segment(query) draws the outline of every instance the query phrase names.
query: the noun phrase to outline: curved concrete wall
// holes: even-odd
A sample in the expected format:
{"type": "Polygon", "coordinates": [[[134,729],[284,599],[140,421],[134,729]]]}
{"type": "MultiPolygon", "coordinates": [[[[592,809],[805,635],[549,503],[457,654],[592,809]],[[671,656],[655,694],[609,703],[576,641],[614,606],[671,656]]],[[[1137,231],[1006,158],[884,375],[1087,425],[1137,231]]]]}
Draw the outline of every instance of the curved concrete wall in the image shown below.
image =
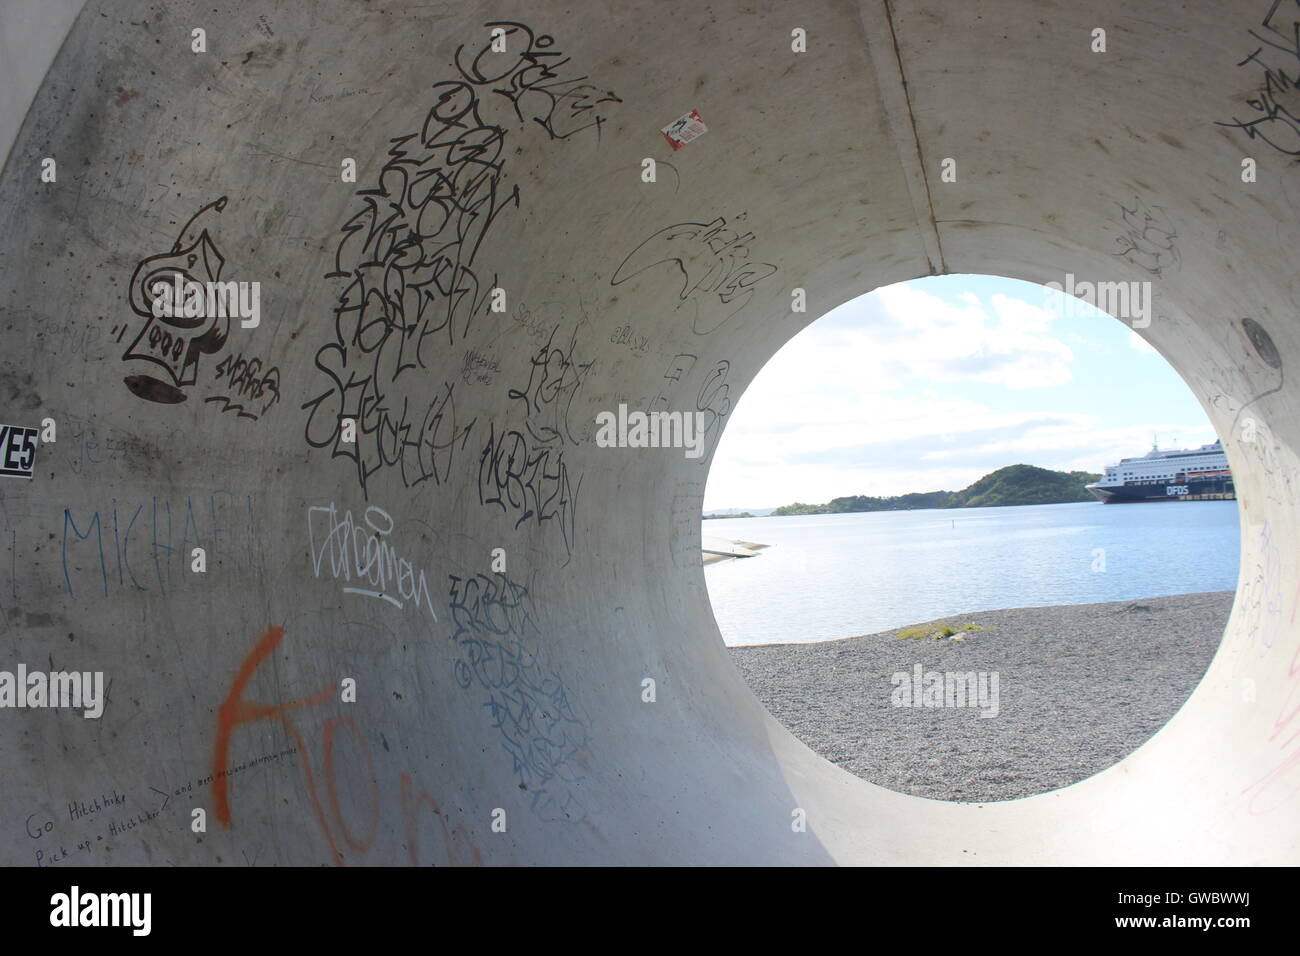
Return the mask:
{"type": "MultiPolygon", "coordinates": [[[[66,37],[13,145],[0,187],[4,423],[57,422],[57,442],[39,447],[33,479],[0,479],[5,666],[105,672],[108,700],[100,720],[67,710],[0,710],[4,861],[115,863],[1279,863],[1297,861],[1297,461],[1300,391],[1285,372],[1300,361],[1297,132],[1279,77],[1297,70],[1294,2],[1042,4],[827,0],[797,4],[424,3],[263,5],[217,1],[197,9],[91,1],[66,37]],[[1193,385],[1230,451],[1243,513],[1240,591],[1222,648],[1193,698],[1147,745],[1112,769],[1063,791],[990,807],[920,801],[865,784],[814,755],[766,715],[731,665],[712,618],[699,559],[699,510],[710,457],[730,411],[761,364],[813,317],[879,285],[937,272],[989,272],[1043,282],[1076,277],[1153,283],[1157,315],[1143,333],[1193,385]],[[176,275],[260,284],[260,324],[152,317],[146,280],[176,275]],[[704,413],[707,453],[597,447],[594,417],[619,406],[704,413]],[[658,130],[694,108],[709,131],[675,152],[658,130]],[[807,290],[808,313],[791,312],[793,289],[807,290]],[[506,53],[489,49],[494,24],[505,30],[506,53]],[[206,811],[207,833],[191,832],[193,809],[206,811]],[[1256,160],[1257,182],[1242,182],[1242,159],[1256,160]]],[[[31,70],[59,44],[53,21],[31,37],[31,70]]]]}

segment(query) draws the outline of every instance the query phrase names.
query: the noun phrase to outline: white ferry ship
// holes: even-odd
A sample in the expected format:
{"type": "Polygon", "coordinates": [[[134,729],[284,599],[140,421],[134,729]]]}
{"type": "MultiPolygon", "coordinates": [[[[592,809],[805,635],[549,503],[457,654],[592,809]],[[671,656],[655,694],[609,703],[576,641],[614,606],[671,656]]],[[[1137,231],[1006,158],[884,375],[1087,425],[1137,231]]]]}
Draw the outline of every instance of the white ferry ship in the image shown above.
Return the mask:
{"type": "Polygon", "coordinates": [[[1141,457],[1122,459],[1118,464],[1107,466],[1101,479],[1085,487],[1103,503],[1167,500],[1216,500],[1235,499],[1235,490],[1227,459],[1220,440],[1195,450],[1160,450],[1154,444],[1151,451],[1141,457]]]}

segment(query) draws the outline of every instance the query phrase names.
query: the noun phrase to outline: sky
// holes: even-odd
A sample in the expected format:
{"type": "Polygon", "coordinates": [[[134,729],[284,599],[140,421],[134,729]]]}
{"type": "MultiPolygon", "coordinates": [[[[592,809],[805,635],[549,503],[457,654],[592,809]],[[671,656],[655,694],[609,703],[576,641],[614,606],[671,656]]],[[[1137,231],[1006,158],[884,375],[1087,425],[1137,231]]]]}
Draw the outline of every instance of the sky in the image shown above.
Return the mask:
{"type": "Polygon", "coordinates": [[[1199,446],[1217,437],[1199,403],[1178,374],[1124,322],[1074,299],[1032,283],[992,276],[954,275],[924,278],[881,288],[827,313],[790,341],[761,371],[731,411],[710,470],[703,510],[769,508],[796,502],[823,503],[835,497],[961,489],[992,470],[1017,463],[1097,473],[1122,457],[1145,454],[1156,436],[1161,448],[1199,446]]]}

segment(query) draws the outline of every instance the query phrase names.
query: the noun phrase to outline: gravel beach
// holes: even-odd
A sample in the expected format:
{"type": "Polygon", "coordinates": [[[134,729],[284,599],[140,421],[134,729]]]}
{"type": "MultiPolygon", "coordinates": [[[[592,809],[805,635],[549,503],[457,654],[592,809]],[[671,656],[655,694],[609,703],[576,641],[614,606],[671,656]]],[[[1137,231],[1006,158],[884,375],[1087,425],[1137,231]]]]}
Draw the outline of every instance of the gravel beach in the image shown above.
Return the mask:
{"type": "Polygon", "coordinates": [[[1186,700],[1203,675],[1217,647],[1232,606],[1233,590],[1096,604],[1007,609],[950,616],[922,625],[928,631],[948,624],[962,639],[899,638],[900,629],[828,642],[732,647],[733,659],[763,704],[804,743],[836,764],[873,783],[911,795],[965,802],[1009,800],[1060,788],[1104,770],[1148,740],[1186,700]],[[946,674],[984,673],[982,706],[925,706],[925,689],[946,674]],[[996,672],[996,716],[980,716],[993,710],[993,676],[996,672]],[[970,623],[988,630],[959,630],[970,623]]]}

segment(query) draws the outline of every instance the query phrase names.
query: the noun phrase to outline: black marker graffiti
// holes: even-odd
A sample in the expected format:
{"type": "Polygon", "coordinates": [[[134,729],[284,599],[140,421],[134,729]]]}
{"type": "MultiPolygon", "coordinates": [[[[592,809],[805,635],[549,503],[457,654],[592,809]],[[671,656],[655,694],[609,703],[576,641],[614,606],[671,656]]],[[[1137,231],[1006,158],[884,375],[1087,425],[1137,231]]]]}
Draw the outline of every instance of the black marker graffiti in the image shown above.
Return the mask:
{"type": "Polygon", "coordinates": [[[638,357],[647,353],[649,346],[649,337],[641,334],[630,324],[618,328],[609,337],[610,342],[617,345],[624,345],[638,357]]]}
{"type": "Polygon", "coordinates": [[[459,424],[454,399],[454,383],[445,383],[439,388],[431,388],[411,374],[399,382],[394,382],[382,392],[365,393],[371,380],[339,382],[338,399],[354,396],[356,439],[354,443],[344,442],[341,424],[345,415],[340,414],[330,437],[319,441],[313,440],[310,430],[313,419],[308,420],[308,442],[316,447],[334,444],[332,456],[351,459],[354,463],[360,488],[367,499],[369,479],[382,468],[395,467],[404,486],[410,488],[429,480],[439,486],[448,480],[456,451],[465,447],[476,418],[463,425],[459,424]]]}
{"type": "Polygon", "coordinates": [[[667,392],[673,391],[676,385],[685,375],[689,374],[698,360],[698,356],[690,353],[678,353],[671,361],[662,378],[667,384],[663,386],[651,406],[651,410],[666,410],[670,407],[667,392]]]}
{"type": "MultiPolygon", "coordinates": [[[[189,399],[187,390],[199,382],[201,356],[219,354],[230,343],[231,313],[224,304],[217,312],[227,311],[225,315],[187,315],[173,292],[167,300],[169,314],[154,315],[156,285],[177,289],[189,283],[218,283],[227,260],[201,219],[208,221],[225,210],[229,200],[224,196],[202,207],[182,228],[170,251],[143,259],[137,266],[130,281],[129,303],[133,312],[147,319],[121,356],[123,360],[148,362],[154,374],[137,373],[124,377],[127,388],[140,399],[163,404],[178,404],[189,399]],[[167,380],[158,377],[157,368],[166,372],[167,380]]],[[[243,355],[225,357],[215,368],[213,393],[202,401],[257,422],[280,398],[280,373],[277,367],[264,368],[260,359],[245,360],[243,355]]],[[[113,341],[120,342],[128,330],[127,321],[112,328],[113,341]]]]}
{"type": "Polygon", "coordinates": [[[232,411],[239,417],[257,420],[280,400],[280,373],[278,367],[271,366],[263,371],[263,363],[258,358],[246,359],[242,353],[234,356],[227,355],[216,367],[216,381],[224,385],[229,394],[210,396],[204,400],[208,403],[221,403],[221,411],[232,411]],[[247,408],[242,402],[249,402],[247,408]]]}
{"type": "Polygon", "coordinates": [[[1238,438],[1237,451],[1255,459],[1265,497],[1288,506],[1295,501],[1295,473],[1281,454],[1283,446],[1274,439],[1262,416],[1245,413],[1285,388],[1285,364],[1271,336],[1257,320],[1248,317],[1241,320],[1239,330],[1235,323],[1224,326],[1222,360],[1208,360],[1200,376],[1207,403],[1232,419],[1227,432],[1238,438]]]}
{"type": "MultiPolygon", "coordinates": [[[[594,127],[598,139],[603,121],[598,106],[621,100],[587,83],[585,75],[568,75],[569,58],[554,49],[554,39],[513,21],[491,21],[485,27],[504,31],[509,55],[492,52],[490,39],[472,56],[461,45],[454,56],[459,78],[433,84],[435,97],[420,129],[394,138],[376,186],[358,191],[364,207],[344,224],[330,277],[349,280],[335,309],[335,338],[318,349],[315,366],[326,379],[324,390],[301,407],[309,411],[304,437],[311,447],[332,447],[332,456],[354,459],[363,494],[369,477],[385,466],[406,462],[405,455],[393,453],[414,444],[421,448],[431,416],[445,423],[453,386],[429,408],[421,398],[430,391],[423,374],[431,368],[435,341],[450,346],[470,333],[475,316],[483,313],[498,276],[481,280],[475,264],[492,226],[520,201],[519,186],[506,186],[504,159],[509,124],[532,120],[554,142],[594,127]],[[344,418],[357,422],[357,444],[342,443],[344,418]]],[[[458,429],[453,416],[443,434],[442,450],[466,439],[473,422],[458,429]]],[[[420,470],[415,479],[439,478],[437,471],[420,470]]]]}
{"type": "Polygon", "coordinates": [[[528,26],[514,21],[491,21],[484,25],[489,31],[499,28],[503,30],[507,49],[522,49],[513,62],[503,68],[502,64],[509,61],[491,50],[491,41],[484,45],[466,66],[463,59],[464,47],[458,48],[454,59],[463,80],[480,87],[495,84],[490,91],[510,101],[518,120],[523,121],[526,114],[545,130],[551,139],[564,140],[585,129],[596,128],[598,138],[605,118],[596,111],[601,103],[622,103],[612,90],[604,90],[585,82],[587,75],[564,78],[556,71],[571,61],[561,53],[553,50],[554,38],[549,35],[536,36],[528,26]]]}
{"type": "Polygon", "coordinates": [[[511,316],[512,321],[524,331],[526,335],[535,340],[541,340],[547,338],[549,334],[547,324],[540,315],[536,315],[522,302],[518,302],[511,316]]]}
{"type": "Polygon", "coordinates": [[[475,384],[491,385],[494,380],[494,376],[500,372],[500,365],[498,360],[490,354],[484,354],[475,349],[470,349],[463,355],[460,380],[466,385],[475,384]]]}
{"type": "Polygon", "coordinates": [[[1273,340],[1267,331],[1255,319],[1247,317],[1242,319],[1242,327],[1260,359],[1267,365],[1280,371],[1283,364],[1280,354],[1273,340]]]}
{"type": "MultiPolygon", "coordinates": [[[[682,286],[678,293],[679,307],[690,301],[696,307],[692,325],[695,333],[703,335],[716,331],[751,301],[757,284],[777,272],[777,266],[767,263],[755,263],[751,258],[748,244],[756,237],[750,232],[742,233],[729,227],[725,217],[718,217],[708,223],[688,222],[671,225],[657,231],[635,248],[623,261],[609,283],[616,286],[659,265],[673,263],[682,275],[682,286]]],[[[748,215],[742,212],[736,219],[742,222],[748,215]]]]}
{"type": "Polygon", "coordinates": [[[476,685],[489,694],[484,704],[501,736],[501,745],[510,755],[520,788],[530,793],[533,810],[544,820],[580,822],[587,814],[576,790],[582,780],[575,757],[587,746],[589,719],[571,699],[562,676],[542,663],[541,638],[532,598],[527,589],[500,573],[490,576],[481,573],[465,579],[450,575],[449,615],[456,629],[452,637],[463,653],[453,666],[457,685],[466,690],[476,685]]]}
{"type": "Polygon", "coordinates": [[[1261,82],[1253,96],[1248,96],[1246,103],[1254,114],[1244,120],[1235,116],[1228,122],[1217,121],[1215,125],[1243,130],[1250,139],[1259,139],[1285,155],[1300,157],[1300,0],[1274,0],[1261,24],[1262,33],[1253,29],[1247,32],[1261,45],[1237,64],[1239,68],[1251,63],[1263,71],[1261,82]],[[1287,15],[1293,17],[1287,25],[1287,15]]]}
{"type": "Polygon", "coordinates": [[[215,354],[225,346],[230,328],[230,317],[188,318],[184,314],[154,317],[152,291],[156,283],[174,284],[177,276],[184,282],[214,282],[219,281],[226,259],[200,221],[207,213],[220,214],[229,200],[224,196],[203,207],[185,224],[168,252],[148,257],[139,262],[130,280],[129,301],[132,310],[147,320],[121,357],[126,361],[140,360],[162,369],[170,382],[144,373],[127,376],[124,381],[130,391],[142,399],[165,404],[177,404],[188,399],[184,388],[196,384],[200,355],[215,354]]]}
{"type": "MultiPolygon", "coordinates": [[[[1253,318],[1245,317],[1241,323],[1243,332],[1259,358],[1264,364],[1277,373],[1276,384],[1248,398],[1237,411],[1233,421],[1231,430],[1235,433],[1237,425],[1242,415],[1247,409],[1261,400],[1282,390],[1285,384],[1285,374],[1282,360],[1279,352],[1269,333],[1253,318]]],[[[1252,386],[1257,390],[1261,380],[1252,376],[1252,386]]],[[[1260,378],[1271,378],[1271,374],[1266,372],[1260,378]]],[[[1245,373],[1239,373],[1243,379],[1247,377],[1245,373]]]]}
{"type": "Polygon", "coordinates": [[[576,536],[576,506],[582,478],[572,482],[563,452],[553,445],[535,443],[530,447],[528,438],[514,430],[498,433],[494,422],[480,457],[478,487],[480,505],[498,505],[504,513],[516,516],[515,529],[533,521],[540,527],[551,521],[561,534],[567,555],[572,553],[576,536]]]}
{"type": "Polygon", "coordinates": [[[545,340],[530,357],[527,382],[507,389],[507,397],[516,404],[522,424],[513,429],[493,424],[480,457],[479,478],[480,505],[495,505],[515,518],[515,529],[531,522],[542,525],[550,521],[559,531],[568,555],[572,554],[576,538],[576,504],[582,477],[572,478],[564,453],[566,442],[577,446],[589,436],[591,427],[575,429],[570,419],[576,397],[595,361],[578,359],[578,323],[566,340],[556,341],[561,325],[553,324],[545,340]]]}
{"type": "Polygon", "coordinates": [[[721,433],[723,421],[730,411],[729,386],[726,381],[730,368],[730,361],[723,360],[718,362],[705,379],[696,400],[696,409],[706,414],[705,435],[704,440],[705,452],[697,459],[702,464],[708,461],[721,433]]]}
{"type": "Polygon", "coordinates": [[[523,403],[526,429],[535,442],[546,444],[566,440],[576,445],[580,441],[573,434],[569,418],[575,397],[594,361],[579,362],[574,359],[577,337],[577,328],[570,334],[567,344],[553,344],[559,328],[556,324],[545,342],[531,357],[528,383],[522,388],[508,389],[508,398],[523,403]]]}
{"type": "Polygon", "coordinates": [[[1113,254],[1123,258],[1157,278],[1172,268],[1181,269],[1181,256],[1175,242],[1178,237],[1172,222],[1162,207],[1148,204],[1135,196],[1132,209],[1120,203],[1124,233],[1115,239],[1122,251],[1113,254]]]}

